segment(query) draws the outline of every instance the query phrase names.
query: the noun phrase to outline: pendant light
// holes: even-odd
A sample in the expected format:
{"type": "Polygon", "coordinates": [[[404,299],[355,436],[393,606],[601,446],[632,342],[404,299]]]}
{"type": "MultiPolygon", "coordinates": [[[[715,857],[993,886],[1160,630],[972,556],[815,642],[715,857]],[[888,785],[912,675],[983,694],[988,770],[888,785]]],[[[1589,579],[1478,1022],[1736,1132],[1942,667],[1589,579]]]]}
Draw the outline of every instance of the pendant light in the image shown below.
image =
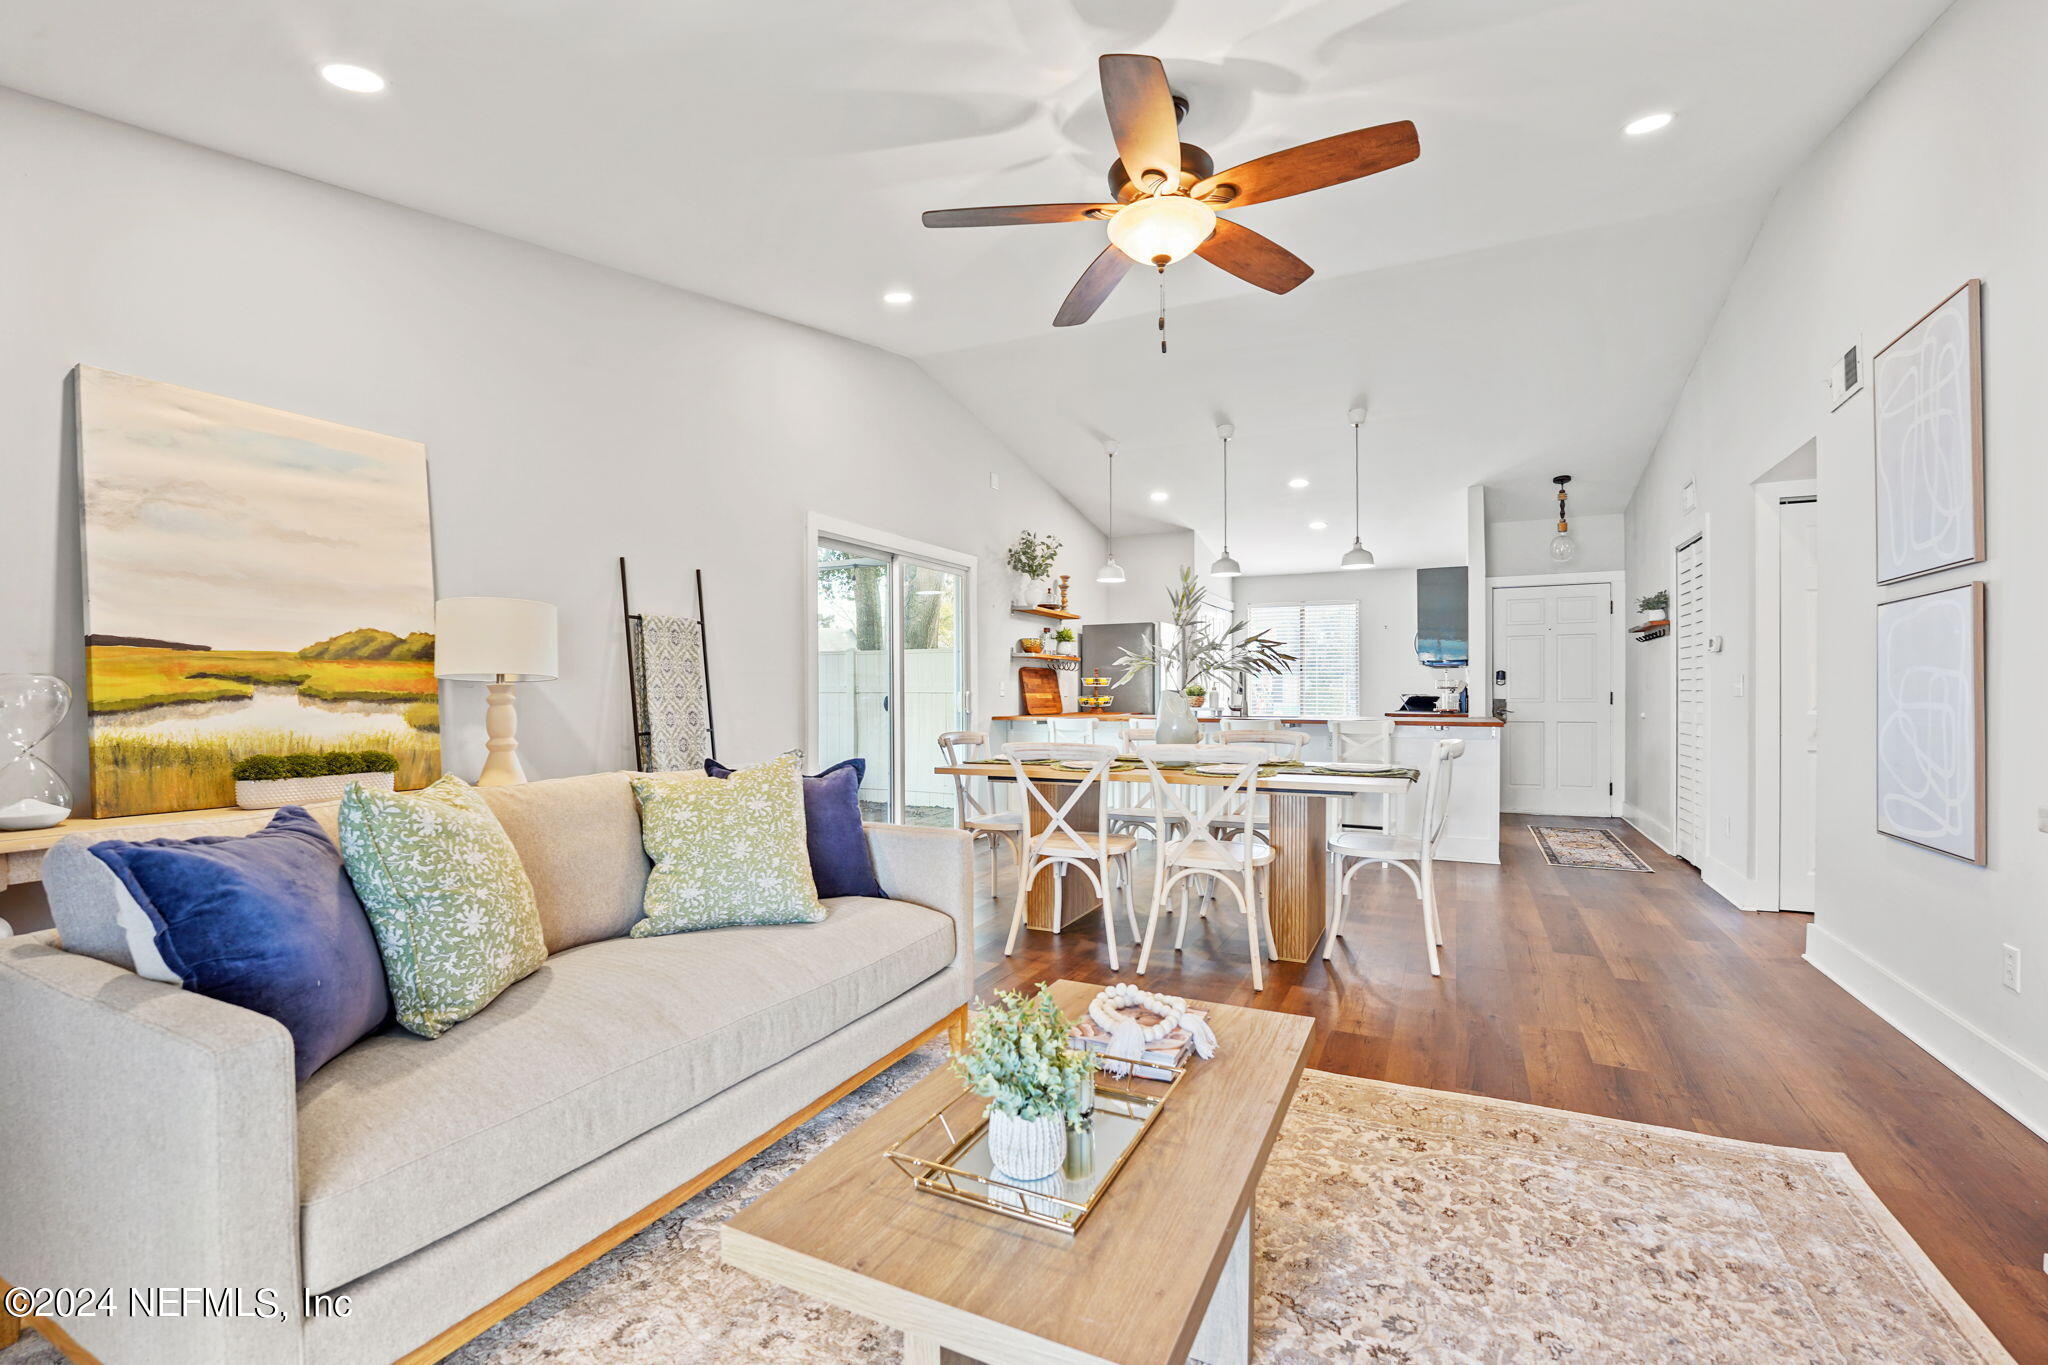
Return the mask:
{"type": "Polygon", "coordinates": [[[1361,570],[1375,568],[1375,557],[1362,543],[1361,429],[1366,416],[1365,408],[1354,408],[1347,413],[1353,432],[1354,456],[1354,544],[1342,557],[1340,568],[1346,570],[1361,570]]]}
{"type": "Polygon", "coordinates": [[[1566,485],[1572,480],[1570,475],[1558,475],[1551,480],[1557,486],[1558,514],[1557,531],[1550,543],[1550,556],[1555,563],[1565,564],[1574,559],[1578,550],[1577,542],[1570,532],[1567,514],[1567,496],[1566,485]]]}
{"type": "Polygon", "coordinates": [[[1109,541],[1108,557],[1096,576],[1095,581],[1102,584],[1120,584],[1126,582],[1126,574],[1116,560],[1113,543],[1114,513],[1114,459],[1117,449],[1115,443],[1108,443],[1105,448],[1108,464],[1108,484],[1106,526],[1106,537],[1109,541]]]}
{"type": "Polygon", "coordinates": [[[1229,485],[1228,480],[1229,444],[1234,434],[1234,425],[1222,424],[1217,427],[1217,433],[1222,442],[1223,456],[1222,470],[1223,478],[1223,539],[1222,556],[1211,566],[1210,576],[1230,578],[1242,575],[1241,564],[1231,556],[1228,541],[1228,519],[1229,485]]]}

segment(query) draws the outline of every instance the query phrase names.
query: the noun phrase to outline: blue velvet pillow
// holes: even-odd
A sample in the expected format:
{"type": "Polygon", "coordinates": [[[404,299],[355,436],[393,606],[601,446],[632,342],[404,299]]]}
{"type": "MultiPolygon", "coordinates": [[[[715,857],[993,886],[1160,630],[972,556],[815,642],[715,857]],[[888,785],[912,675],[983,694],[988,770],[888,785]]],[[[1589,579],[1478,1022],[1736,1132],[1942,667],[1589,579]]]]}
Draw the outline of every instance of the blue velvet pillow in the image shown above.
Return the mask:
{"type": "Polygon", "coordinates": [[[285,1026],[294,1041],[296,1074],[300,1081],[386,1021],[391,1002],[374,934],[334,844],[313,817],[300,807],[283,807],[265,828],[248,835],[94,843],[89,849],[115,873],[155,929],[155,942],[167,969],[189,990],[267,1015],[285,1026]]]}
{"type": "MultiPolygon", "coordinates": [[[[851,758],[803,779],[807,849],[817,895],[821,900],[839,896],[886,897],[876,877],[863,826],[858,794],[865,772],[865,759],[851,758]]],[[[705,772],[714,778],[725,778],[735,771],[713,760],[706,759],[705,772]]]]}

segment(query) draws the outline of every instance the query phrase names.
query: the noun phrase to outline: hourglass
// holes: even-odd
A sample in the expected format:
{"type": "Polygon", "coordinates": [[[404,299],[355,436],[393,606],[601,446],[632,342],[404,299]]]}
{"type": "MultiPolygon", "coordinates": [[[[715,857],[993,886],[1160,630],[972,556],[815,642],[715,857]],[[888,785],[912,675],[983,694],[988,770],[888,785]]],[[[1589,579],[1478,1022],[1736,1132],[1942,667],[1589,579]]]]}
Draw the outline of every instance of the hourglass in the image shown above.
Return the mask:
{"type": "Polygon", "coordinates": [[[31,751],[55,730],[69,711],[72,690],[62,679],[47,675],[0,674],[0,830],[27,830],[55,826],[70,816],[73,804],[70,790],[61,777],[31,751]]]}

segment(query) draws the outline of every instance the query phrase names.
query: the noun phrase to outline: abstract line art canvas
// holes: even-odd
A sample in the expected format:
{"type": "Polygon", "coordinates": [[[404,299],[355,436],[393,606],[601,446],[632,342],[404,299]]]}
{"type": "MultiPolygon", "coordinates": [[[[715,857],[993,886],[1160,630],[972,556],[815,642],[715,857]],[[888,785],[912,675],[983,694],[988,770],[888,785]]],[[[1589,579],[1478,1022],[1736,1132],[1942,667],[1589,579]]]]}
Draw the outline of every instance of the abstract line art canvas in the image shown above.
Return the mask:
{"type": "Polygon", "coordinates": [[[440,773],[439,720],[433,658],[434,577],[425,447],[413,442],[168,384],[80,365],[76,390],[84,527],[89,734],[94,814],[105,817],[232,805],[234,762],[254,754],[390,752],[401,788],[424,786],[440,773]]]}
{"type": "Polygon", "coordinates": [[[1981,287],[1972,279],[1876,356],[1873,375],[1876,440],[1877,582],[1889,583],[1985,559],[1981,358],[1981,287]]]}
{"type": "Polygon", "coordinates": [[[1984,701],[1985,585],[1977,582],[1878,605],[1877,623],[1877,823],[1879,832],[1981,865],[1986,859],[1985,780],[1986,727],[1984,701]]]}

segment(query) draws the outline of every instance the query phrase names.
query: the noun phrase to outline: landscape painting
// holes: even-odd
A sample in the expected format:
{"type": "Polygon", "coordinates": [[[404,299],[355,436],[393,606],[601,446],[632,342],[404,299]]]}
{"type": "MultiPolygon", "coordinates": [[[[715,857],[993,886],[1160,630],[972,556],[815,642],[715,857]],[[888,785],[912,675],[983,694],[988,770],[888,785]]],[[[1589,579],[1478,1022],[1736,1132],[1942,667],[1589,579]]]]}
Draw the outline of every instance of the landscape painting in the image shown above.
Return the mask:
{"type": "Polygon", "coordinates": [[[434,582],[425,449],[416,443],[162,383],[82,366],[77,371],[77,429],[83,495],[88,708],[94,815],[108,817],[233,805],[233,763],[249,755],[381,751],[396,757],[399,788],[424,787],[440,773],[439,719],[433,661],[434,582]]]}

